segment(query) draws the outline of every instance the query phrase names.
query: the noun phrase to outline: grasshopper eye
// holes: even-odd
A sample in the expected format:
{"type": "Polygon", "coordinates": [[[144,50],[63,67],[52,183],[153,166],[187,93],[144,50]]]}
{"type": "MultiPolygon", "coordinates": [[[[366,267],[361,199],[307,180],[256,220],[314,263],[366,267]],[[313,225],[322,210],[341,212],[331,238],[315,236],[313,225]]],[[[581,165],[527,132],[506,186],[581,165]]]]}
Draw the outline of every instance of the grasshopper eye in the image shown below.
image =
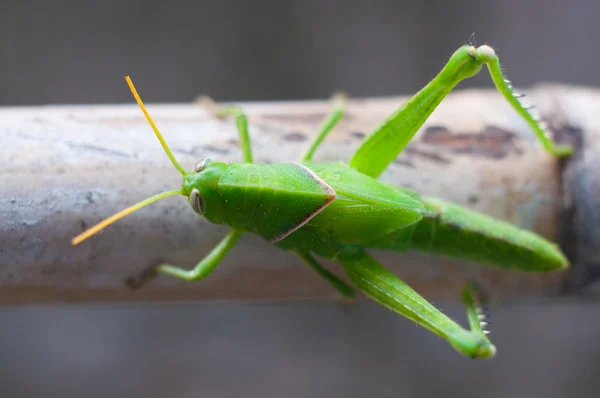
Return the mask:
{"type": "Polygon", "coordinates": [[[212,162],[212,160],[207,158],[203,158],[199,160],[194,167],[194,171],[196,172],[200,172],[201,171],[212,162]]]}
{"type": "Polygon", "coordinates": [[[191,206],[196,213],[200,214],[204,214],[205,209],[205,205],[203,200],[200,195],[198,188],[194,188],[191,192],[189,197],[189,201],[191,206]]]}

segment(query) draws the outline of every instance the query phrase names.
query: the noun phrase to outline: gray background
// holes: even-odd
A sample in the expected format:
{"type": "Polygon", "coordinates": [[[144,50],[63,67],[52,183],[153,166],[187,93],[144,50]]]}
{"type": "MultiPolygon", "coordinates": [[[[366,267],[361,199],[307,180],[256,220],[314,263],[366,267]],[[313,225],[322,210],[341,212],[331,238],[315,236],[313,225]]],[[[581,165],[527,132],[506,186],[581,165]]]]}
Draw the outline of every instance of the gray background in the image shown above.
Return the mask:
{"type": "MultiPolygon", "coordinates": [[[[511,79],[522,86],[546,80],[597,86],[600,2],[596,1],[379,1],[162,1],[107,0],[103,1],[0,1],[0,105],[132,102],[121,76],[130,72],[147,102],[187,101],[204,92],[219,100],[259,100],[326,97],[341,88],[356,96],[409,94],[421,87],[441,68],[447,57],[475,31],[477,42],[495,46],[511,79]]],[[[348,314],[332,303],[256,304],[201,304],[146,306],[85,306],[0,308],[0,384],[3,396],[108,396],[189,397],[276,396],[415,397],[598,396],[600,348],[596,343],[600,330],[600,306],[592,302],[546,302],[512,303],[494,309],[494,338],[501,351],[494,361],[472,361],[459,356],[443,341],[372,303],[359,303],[348,314]]],[[[463,320],[463,310],[453,303],[438,303],[454,317],[463,320]]],[[[490,86],[489,78],[483,74],[460,86],[490,86]]]]}

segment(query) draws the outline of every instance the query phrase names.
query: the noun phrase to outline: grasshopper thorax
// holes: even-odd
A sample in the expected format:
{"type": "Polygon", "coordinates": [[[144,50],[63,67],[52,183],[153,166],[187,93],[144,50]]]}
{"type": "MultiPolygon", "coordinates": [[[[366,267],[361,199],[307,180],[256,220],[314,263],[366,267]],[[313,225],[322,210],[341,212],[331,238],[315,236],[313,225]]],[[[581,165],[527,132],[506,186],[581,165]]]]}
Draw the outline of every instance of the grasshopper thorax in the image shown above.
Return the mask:
{"type": "Polygon", "coordinates": [[[221,199],[218,187],[218,183],[228,165],[220,162],[214,162],[210,159],[200,159],[196,164],[193,170],[184,174],[182,181],[181,193],[186,196],[193,210],[200,215],[204,216],[210,221],[216,223],[221,223],[221,199]]]}

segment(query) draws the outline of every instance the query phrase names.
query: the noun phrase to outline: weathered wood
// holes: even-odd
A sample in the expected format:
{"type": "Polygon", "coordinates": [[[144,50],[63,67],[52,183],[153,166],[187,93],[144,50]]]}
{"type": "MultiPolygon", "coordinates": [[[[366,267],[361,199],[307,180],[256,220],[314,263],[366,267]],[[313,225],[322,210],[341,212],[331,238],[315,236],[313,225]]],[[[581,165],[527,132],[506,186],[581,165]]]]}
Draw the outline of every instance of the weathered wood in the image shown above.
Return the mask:
{"type": "MultiPolygon", "coordinates": [[[[125,218],[98,235],[74,248],[68,241],[87,226],[143,198],[180,185],[180,177],[166,157],[138,108],[131,104],[120,106],[69,106],[0,108],[2,146],[0,160],[0,303],[207,299],[267,299],[336,297],[330,288],[292,255],[277,249],[255,236],[247,235],[208,279],[197,283],[185,283],[163,276],[138,292],[126,289],[125,279],[163,261],[192,268],[216,243],[227,229],[209,224],[196,216],[183,198],[168,198],[125,218]]],[[[444,101],[405,151],[383,176],[384,180],[456,202],[535,231],[555,241],[560,239],[572,245],[566,249],[579,262],[597,265],[598,219],[597,171],[600,150],[598,120],[593,117],[600,104],[599,92],[567,87],[537,87],[529,94],[560,139],[585,138],[585,156],[573,164],[568,188],[574,192],[569,207],[578,209],[577,217],[566,217],[560,161],[545,153],[525,124],[494,90],[459,91],[444,101]],[[569,228],[577,229],[577,243],[560,235],[569,228]]],[[[429,298],[453,298],[465,279],[477,279],[498,298],[559,293],[569,273],[541,275],[506,272],[448,259],[416,253],[403,254],[376,252],[378,258],[429,298]]],[[[327,101],[241,104],[248,113],[256,162],[276,162],[297,159],[306,148],[330,106],[327,101]]],[[[231,120],[220,121],[196,104],[150,105],[149,109],[181,163],[189,169],[200,156],[233,162],[240,159],[237,135],[231,120]]],[[[404,98],[381,99],[351,100],[345,118],[317,152],[315,161],[348,159],[362,138],[402,102],[404,98]]],[[[336,265],[329,264],[333,272],[342,272],[336,265]]]]}
{"type": "Polygon", "coordinates": [[[553,118],[564,126],[569,126],[564,132],[575,138],[579,154],[563,164],[563,188],[565,199],[565,212],[563,240],[568,255],[576,265],[572,271],[566,287],[570,291],[576,291],[596,289],[600,287],[596,282],[600,279],[600,91],[566,87],[557,87],[549,91],[549,96],[560,96],[560,111],[553,118]]]}

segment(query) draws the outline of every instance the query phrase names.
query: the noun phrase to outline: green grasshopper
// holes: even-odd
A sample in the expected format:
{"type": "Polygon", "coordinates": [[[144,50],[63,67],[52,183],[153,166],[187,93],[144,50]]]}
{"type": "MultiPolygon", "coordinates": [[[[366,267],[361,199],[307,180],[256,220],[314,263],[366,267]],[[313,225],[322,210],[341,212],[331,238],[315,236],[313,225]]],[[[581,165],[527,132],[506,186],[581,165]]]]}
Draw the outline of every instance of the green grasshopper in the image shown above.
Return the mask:
{"type": "Polygon", "coordinates": [[[572,153],[571,147],[555,144],[549,137],[544,126],[521,101],[503,75],[497,55],[491,47],[466,45],[455,51],[441,72],[368,136],[348,163],[312,163],[314,152],[343,115],[343,101],[338,101],[321,126],[315,140],[299,163],[253,164],[247,119],[242,110],[234,106],[220,108],[218,116],[234,116],[237,125],[244,162],[228,164],[201,158],[190,172],[186,172],[176,160],[152,119],[128,76],[126,80],[136,100],[174,166],[183,175],[182,188],[155,195],[106,219],[73,239],[75,245],[128,214],[165,197],[176,195],[186,195],[193,210],[211,223],[229,225],[231,230],[214,249],[190,271],[167,264],[157,266],[156,272],[187,280],[198,280],[207,277],[234,246],[244,231],[255,233],[280,248],[293,252],[344,296],[353,297],[353,289],[345,282],[324,268],[315,257],[336,260],[354,284],[374,300],[444,338],[459,352],[470,357],[492,357],[497,350],[487,337],[486,316],[481,306],[478,291],[470,283],[461,294],[466,305],[470,330],[465,329],[445,315],[376,261],[366,250],[372,248],[398,251],[418,250],[457,258],[506,269],[534,272],[544,272],[565,269],[570,265],[557,246],[533,233],[436,198],[421,196],[410,190],[380,182],[377,178],[403,149],[445,96],[461,81],[478,73],[485,64],[497,89],[525,120],[547,150],[558,157],[572,153]]]}

